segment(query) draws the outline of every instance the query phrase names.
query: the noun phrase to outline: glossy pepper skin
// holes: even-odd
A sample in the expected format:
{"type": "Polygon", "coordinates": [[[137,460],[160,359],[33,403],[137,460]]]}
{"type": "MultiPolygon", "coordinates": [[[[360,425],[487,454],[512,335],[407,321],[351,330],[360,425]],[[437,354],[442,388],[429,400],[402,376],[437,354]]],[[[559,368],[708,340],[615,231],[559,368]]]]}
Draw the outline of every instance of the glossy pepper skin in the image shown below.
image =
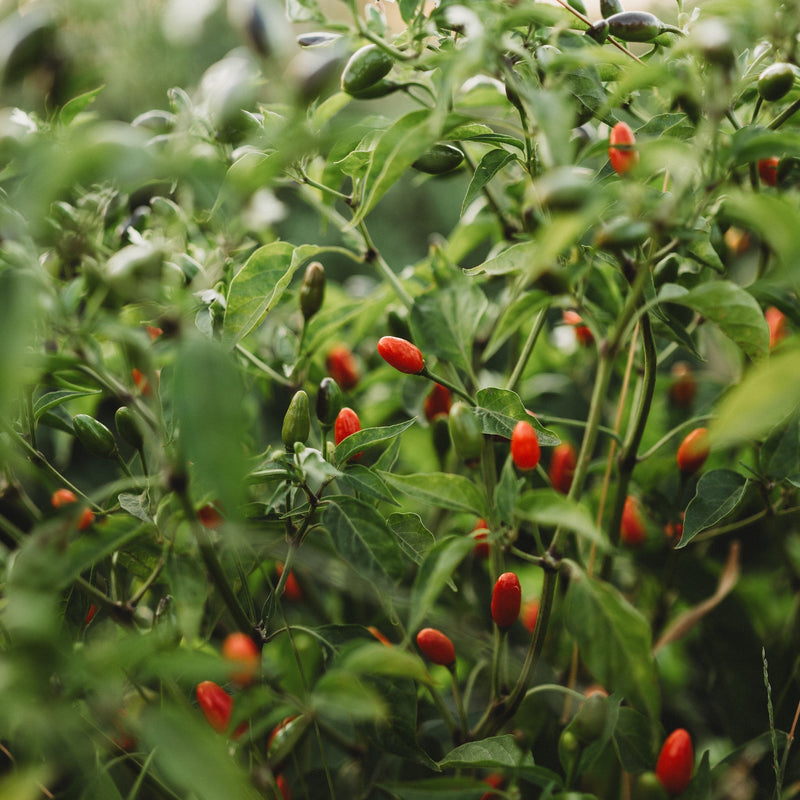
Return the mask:
{"type": "Polygon", "coordinates": [[[783,62],[777,62],[765,68],[760,74],[757,83],[758,92],[762,99],[770,102],[780,100],[790,91],[793,86],[795,78],[794,70],[791,64],[783,62]]]}
{"type": "Polygon", "coordinates": [[[521,419],[516,424],[513,430],[511,440],[511,451],[512,459],[517,468],[523,471],[534,470],[540,461],[541,451],[536,432],[531,424],[521,419]]]}
{"type": "Polygon", "coordinates": [[[226,732],[230,721],[234,699],[221,687],[213,681],[203,681],[196,686],[196,694],[199,706],[212,728],[221,734],[226,732]]]}
{"type": "Polygon", "coordinates": [[[300,305],[303,316],[306,321],[315,315],[321,308],[324,300],[326,277],[325,270],[321,262],[313,261],[307,266],[300,290],[300,305]]]}
{"type": "Polygon", "coordinates": [[[450,667],[454,665],[456,656],[454,646],[451,640],[442,632],[436,629],[430,628],[424,628],[418,632],[416,639],[417,644],[424,656],[434,664],[450,667]]]}
{"type": "Polygon", "coordinates": [[[421,351],[412,343],[408,340],[392,336],[384,336],[377,342],[377,349],[382,358],[391,366],[404,374],[419,374],[424,368],[424,361],[421,351]]]}
{"type": "Polygon", "coordinates": [[[282,440],[286,450],[291,450],[296,442],[305,443],[310,433],[309,399],[307,393],[303,390],[298,390],[293,396],[284,418],[282,428],[282,440]]]}
{"type": "Polygon", "coordinates": [[[342,396],[341,391],[336,381],[331,377],[325,377],[319,384],[315,407],[316,415],[320,423],[327,426],[333,425],[337,416],[342,408],[342,396]]]}
{"type": "Polygon", "coordinates": [[[103,424],[87,414],[77,414],[73,419],[73,427],[76,437],[89,452],[95,455],[103,457],[112,457],[118,448],[112,432],[103,424]]]}
{"type": "Polygon", "coordinates": [[[479,462],[483,446],[483,434],[481,424],[469,406],[461,400],[452,404],[448,418],[450,437],[457,455],[467,466],[474,466],[479,462]]]}
{"type": "Polygon", "coordinates": [[[657,761],[656,774],[661,783],[670,796],[676,796],[682,794],[688,786],[691,780],[694,763],[694,754],[690,735],[685,729],[679,728],[672,732],[664,742],[657,761]]]}
{"type": "Polygon", "coordinates": [[[609,140],[608,156],[612,167],[618,175],[623,175],[628,172],[638,163],[639,153],[634,149],[635,141],[635,136],[633,131],[626,122],[618,122],[613,127],[610,133],[609,140]]]}
{"type": "Polygon", "coordinates": [[[709,433],[706,428],[701,427],[693,430],[684,438],[678,449],[676,458],[679,469],[682,473],[688,475],[693,474],[699,470],[706,460],[710,452],[710,442],[709,433]]]}
{"type": "Polygon", "coordinates": [[[334,441],[337,446],[347,437],[361,430],[361,426],[359,418],[355,411],[348,407],[341,409],[335,420],[334,427],[334,441]]]}
{"type": "Polygon", "coordinates": [[[506,572],[499,576],[494,587],[491,602],[491,611],[494,622],[501,630],[506,630],[518,619],[521,607],[521,588],[519,580],[514,572],[506,572]]]}
{"type": "Polygon", "coordinates": [[[612,15],[607,18],[609,34],[624,41],[641,42],[650,42],[662,33],[669,32],[683,34],[681,30],[665,23],[653,14],[645,11],[623,11],[612,15]]]}
{"type": "Polygon", "coordinates": [[[341,78],[341,87],[343,91],[351,95],[358,95],[377,83],[388,74],[394,64],[391,56],[375,44],[368,44],[356,51],[349,59],[343,71],[341,78]]]}

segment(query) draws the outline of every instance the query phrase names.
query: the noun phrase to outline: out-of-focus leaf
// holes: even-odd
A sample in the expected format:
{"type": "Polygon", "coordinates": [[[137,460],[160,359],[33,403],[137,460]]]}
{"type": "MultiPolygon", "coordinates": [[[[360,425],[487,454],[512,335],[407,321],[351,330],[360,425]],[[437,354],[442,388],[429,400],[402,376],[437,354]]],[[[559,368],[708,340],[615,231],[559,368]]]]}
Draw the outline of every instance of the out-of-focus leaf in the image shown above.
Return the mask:
{"type": "Polygon", "coordinates": [[[576,639],[581,657],[593,675],[608,689],[619,693],[633,705],[653,718],[658,718],[660,706],[659,690],[655,664],[651,652],[651,635],[649,622],[611,585],[589,577],[575,565],[572,569],[565,610],[565,621],[567,628],[576,639]]]}
{"type": "Polygon", "coordinates": [[[653,723],[645,716],[634,709],[622,706],[619,710],[613,737],[616,750],[623,768],[627,771],[634,774],[654,769],[655,757],[653,735],[653,723]]]}
{"type": "Polygon", "coordinates": [[[392,513],[387,520],[389,527],[396,536],[401,547],[405,554],[417,564],[421,563],[427,553],[435,542],[435,537],[425,526],[420,516],[414,513],[392,513]]]}
{"type": "Polygon", "coordinates": [[[506,734],[463,744],[450,751],[439,763],[440,768],[484,768],[488,769],[526,767],[534,766],[533,758],[530,753],[523,753],[520,749],[512,735],[506,734]]]}
{"type": "Polygon", "coordinates": [[[376,642],[364,644],[355,649],[348,652],[339,662],[339,667],[359,675],[369,675],[391,677],[404,677],[423,682],[429,682],[428,671],[420,657],[413,653],[396,647],[388,647],[384,644],[376,642]]]}
{"type": "Polygon", "coordinates": [[[493,177],[507,164],[516,158],[513,154],[501,149],[494,149],[485,154],[478,165],[471,180],[464,199],[461,212],[462,216],[467,207],[493,177]]]}
{"type": "Polygon", "coordinates": [[[717,415],[709,427],[713,447],[724,447],[759,438],[798,409],[800,405],[800,381],[789,379],[789,376],[800,375],[800,349],[789,348],[772,354],[769,359],[758,364],[748,371],[743,380],[726,394],[719,403],[717,415]]]}
{"type": "Polygon", "coordinates": [[[592,542],[602,550],[608,550],[609,544],[603,532],[597,527],[591,514],[586,507],[551,488],[542,488],[525,492],[519,499],[515,510],[518,517],[525,520],[549,527],[560,527],[570,530],[592,542]]]}
{"type": "Polygon", "coordinates": [[[666,285],[659,294],[659,302],[667,301],[687,306],[718,325],[722,331],[741,347],[750,357],[755,358],[767,354],[769,345],[769,331],[763,312],[753,297],[745,290],[730,281],[713,281],[702,284],[691,290],[687,291],[673,284],[666,285]]]}
{"type": "Polygon", "coordinates": [[[415,579],[411,594],[411,606],[409,614],[408,631],[414,634],[444,587],[450,580],[455,570],[461,562],[474,547],[474,540],[467,536],[462,537],[448,537],[437,542],[430,550],[422,563],[415,579]]]}

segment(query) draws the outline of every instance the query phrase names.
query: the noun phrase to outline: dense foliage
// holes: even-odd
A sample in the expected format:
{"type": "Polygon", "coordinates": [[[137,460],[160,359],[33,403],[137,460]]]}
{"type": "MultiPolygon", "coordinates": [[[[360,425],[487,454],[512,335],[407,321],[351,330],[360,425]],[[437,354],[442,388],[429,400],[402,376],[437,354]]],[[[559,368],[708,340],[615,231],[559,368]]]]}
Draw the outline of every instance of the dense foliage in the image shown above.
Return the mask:
{"type": "Polygon", "coordinates": [[[317,0],[158,1],[0,3],[0,598],[0,800],[32,798],[517,798],[790,798],[800,789],[800,766],[791,749],[799,694],[800,478],[798,279],[800,272],[800,5],[794,0],[728,0],[634,12],[608,0],[587,14],[580,3],[486,0],[318,5],[317,0]]]}

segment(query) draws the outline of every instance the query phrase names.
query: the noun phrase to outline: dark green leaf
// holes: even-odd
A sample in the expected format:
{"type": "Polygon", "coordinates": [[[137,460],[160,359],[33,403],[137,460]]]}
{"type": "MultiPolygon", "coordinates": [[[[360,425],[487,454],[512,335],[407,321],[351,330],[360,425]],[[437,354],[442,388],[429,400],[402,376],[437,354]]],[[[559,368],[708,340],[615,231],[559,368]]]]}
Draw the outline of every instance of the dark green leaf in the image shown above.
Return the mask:
{"type": "Polygon", "coordinates": [[[348,485],[355,492],[394,505],[399,505],[388,487],[378,474],[373,470],[358,464],[351,464],[338,480],[344,485],[348,485]]]}
{"type": "Polygon", "coordinates": [[[474,541],[469,537],[448,537],[437,542],[429,551],[418,572],[412,589],[408,628],[408,632],[415,633],[444,587],[449,581],[460,563],[474,547],[474,541]]]}
{"type": "Polygon", "coordinates": [[[70,125],[78,115],[92,104],[105,87],[104,85],[95,89],[87,91],[71,99],[64,104],[60,110],[58,116],[60,123],[66,126],[70,125]]]}
{"type": "Polygon", "coordinates": [[[689,785],[685,791],[681,796],[682,800],[711,800],[712,796],[712,790],[710,769],[709,762],[709,752],[706,750],[702,755],[700,763],[695,772],[689,785]]]}
{"type": "Polygon", "coordinates": [[[653,735],[653,723],[645,716],[634,709],[621,706],[614,731],[614,744],[622,766],[626,771],[635,774],[653,769],[655,765],[655,758],[653,735]]]}
{"type": "Polygon", "coordinates": [[[676,547],[683,548],[700,532],[716,525],[731,513],[741,502],[744,497],[748,482],[746,478],[737,472],[726,469],[718,469],[704,473],[698,482],[695,495],[686,508],[682,538],[676,547]]]}
{"type": "Polygon", "coordinates": [[[433,534],[426,528],[420,516],[414,513],[393,513],[388,518],[387,523],[396,536],[403,552],[417,564],[421,563],[435,541],[433,534]]]}
{"type": "Polygon", "coordinates": [[[348,458],[360,452],[379,447],[389,442],[415,424],[416,420],[412,419],[405,422],[383,427],[366,428],[356,432],[347,437],[336,447],[335,454],[337,463],[342,464],[346,462],[348,458]]]}
{"type": "Polygon", "coordinates": [[[523,753],[520,749],[512,735],[507,734],[464,744],[457,747],[449,752],[439,763],[439,767],[443,769],[471,768],[505,768],[530,767],[534,765],[533,759],[530,753],[523,753]]]}
{"type": "Polygon", "coordinates": [[[478,328],[488,305],[486,298],[474,281],[461,280],[444,289],[436,289],[416,298],[411,313],[410,320],[415,342],[426,356],[433,355],[451,363],[468,374],[472,373],[472,346],[478,328]]]}
{"type": "Polygon", "coordinates": [[[334,542],[340,557],[356,571],[381,587],[402,576],[405,566],[401,552],[395,538],[389,530],[383,517],[373,506],[352,498],[336,497],[326,506],[323,516],[324,523],[334,542]]]}
{"type": "Polygon", "coordinates": [[[466,208],[488,183],[506,164],[517,158],[506,150],[496,149],[490,151],[484,155],[474,172],[462,204],[461,214],[463,215],[466,208]]]}
{"type": "Polygon", "coordinates": [[[659,691],[656,669],[651,653],[650,623],[612,585],[590,578],[575,565],[572,570],[565,611],[566,626],[576,639],[581,657],[593,676],[611,691],[618,692],[634,706],[654,718],[658,718],[660,706],[659,691]]]}
{"type": "Polygon", "coordinates": [[[550,431],[544,428],[535,417],[529,414],[518,394],[512,391],[498,388],[487,388],[479,391],[477,395],[477,406],[474,412],[482,424],[483,434],[500,436],[510,440],[514,427],[518,421],[527,421],[536,431],[538,440],[541,446],[554,446],[560,444],[560,439],[550,431]]]}
{"type": "Polygon", "coordinates": [[[788,424],[779,426],[772,432],[764,443],[759,454],[762,474],[775,481],[781,481],[798,470],[800,466],[800,425],[796,416],[789,420],[788,424]]]}
{"type": "Polygon", "coordinates": [[[48,393],[37,399],[34,405],[34,418],[38,421],[44,413],[70,400],[77,398],[100,394],[102,392],[96,391],[80,391],[61,390],[48,393]]]}
{"type": "Polygon", "coordinates": [[[604,534],[597,526],[591,513],[586,507],[551,488],[541,488],[526,492],[519,498],[515,512],[519,518],[548,527],[560,527],[570,530],[592,542],[601,550],[608,550],[609,544],[604,534]]]}
{"type": "Polygon", "coordinates": [[[767,354],[769,346],[769,331],[763,312],[753,297],[745,290],[730,281],[713,281],[700,285],[688,292],[680,291],[674,284],[663,288],[659,295],[659,299],[687,306],[715,323],[753,359],[767,354]]]}
{"type": "Polygon", "coordinates": [[[388,472],[380,472],[381,476],[388,485],[426,505],[454,510],[471,512],[479,516],[486,516],[486,505],[485,500],[472,481],[463,476],[445,473],[421,473],[410,475],[399,475],[388,472]]]}
{"type": "Polygon", "coordinates": [[[339,661],[339,666],[343,669],[359,675],[369,675],[400,678],[404,677],[423,682],[430,682],[430,677],[427,668],[419,656],[414,653],[395,647],[387,647],[384,643],[375,642],[364,644],[350,651],[339,661]]]}

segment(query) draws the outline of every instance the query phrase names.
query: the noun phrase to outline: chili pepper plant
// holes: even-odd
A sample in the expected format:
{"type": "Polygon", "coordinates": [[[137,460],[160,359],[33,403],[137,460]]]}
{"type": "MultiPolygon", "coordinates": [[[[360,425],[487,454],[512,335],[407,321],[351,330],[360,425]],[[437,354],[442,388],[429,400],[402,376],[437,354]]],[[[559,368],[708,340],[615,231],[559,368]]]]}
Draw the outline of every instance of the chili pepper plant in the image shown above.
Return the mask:
{"type": "Polygon", "coordinates": [[[234,0],[193,4],[32,0],[0,4],[0,798],[387,798],[789,798],[798,796],[800,768],[793,743],[800,697],[800,497],[800,301],[800,13],[789,0],[667,1],[645,12],[628,3],[602,2],[601,13],[575,2],[234,0]]]}

